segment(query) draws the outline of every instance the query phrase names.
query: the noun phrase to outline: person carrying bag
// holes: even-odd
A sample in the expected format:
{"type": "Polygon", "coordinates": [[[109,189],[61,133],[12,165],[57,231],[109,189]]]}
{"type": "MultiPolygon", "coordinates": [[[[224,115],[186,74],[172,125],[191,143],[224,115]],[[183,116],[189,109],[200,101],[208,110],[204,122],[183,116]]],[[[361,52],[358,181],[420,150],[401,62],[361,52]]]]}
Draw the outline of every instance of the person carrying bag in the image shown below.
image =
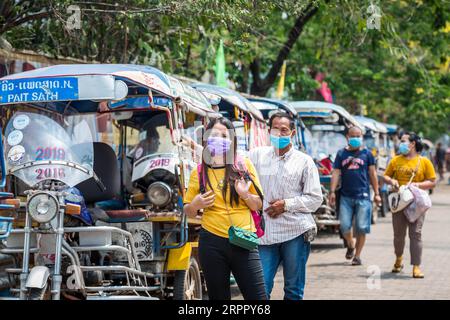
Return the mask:
{"type": "Polygon", "coordinates": [[[184,211],[190,218],[201,214],[202,224],[199,242],[199,254],[200,264],[205,278],[208,294],[210,300],[231,300],[230,283],[230,277],[231,271],[243,295],[245,300],[263,300],[267,299],[261,262],[259,257],[257,229],[252,217],[252,211],[259,211],[262,206],[262,199],[258,192],[261,188],[255,168],[249,159],[243,159],[246,170],[252,181],[245,179],[243,171],[237,169],[236,162],[237,157],[236,152],[237,142],[235,130],[231,122],[225,118],[212,119],[206,128],[202,164],[191,172],[188,188],[184,200],[184,211]]]}
{"type": "Polygon", "coordinates": [[[390,162],[384,174],[384,179],[386,183],[392,185],[394,189],[398,191],[389,196],[390,207],[393,213],[392,218],[394,237],[394,247],[396,258],[392,272],[397,273],[401,272],[403,268],[403,254],[406,232],[407,228],[409,232],[410,243],[411,265],[413,265],[413,278],[424,278],[424,274],[420,269],[423,245],[422,242],[422,229],[425,217],[424,209],[427,205],[431,206],[431,201],[423,199],[416,189],[425,190],[432,189],[436,183],[436,176],[433,165],[429,159],[419,156],[423,148],[423,143],[420,137],[414,133],[404,133],[401,138],[401,142],[399,146],[399,155],[393,158],[390,162]],[[416,214],[418,210],[410,211],[412,203],[416,206],[420,204],[419,212],[423,210],[423,214],[416,214]],[[417,194],[418,197],[415,203],[415,194],[417,194]]]}

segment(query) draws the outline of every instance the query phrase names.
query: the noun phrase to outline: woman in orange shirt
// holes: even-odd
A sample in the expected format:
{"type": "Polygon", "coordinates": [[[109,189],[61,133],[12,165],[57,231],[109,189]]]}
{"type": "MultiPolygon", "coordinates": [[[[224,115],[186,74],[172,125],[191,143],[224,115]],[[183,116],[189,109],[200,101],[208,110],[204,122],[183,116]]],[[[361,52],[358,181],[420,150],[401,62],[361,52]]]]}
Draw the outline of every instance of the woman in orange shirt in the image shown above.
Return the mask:
{"type": "MultiPolygon", "coordinates": [[[[407,185],[414,173],[415,175],[412,184],[421,189],[426,190],[432,189],[435,185],[436,176],[433,165],[429,159],[419,155],[423,148],[423,143],[420,137],[414,133],[404,133],[401,138],[401,142],[399,146],[399,155],[393,158],[390,162],[384,174],[384,180],[396,190],[403,185],[407,185]]],[[[396,260],[392,272],[397,273],[403,269],[403,258],[402,258],[405,242],[406,230],[409,229],[411,264],[413,267],[413,278],[423,278],[424,275],[420,269],[422,250],[422,240],[421,235],[422,227],[424,222],[425,214],[421,215],[417,220],[411,223],[407,220],[403,210],[392,214],[392,218],[394,234],[394,245],[396,260]]]]}

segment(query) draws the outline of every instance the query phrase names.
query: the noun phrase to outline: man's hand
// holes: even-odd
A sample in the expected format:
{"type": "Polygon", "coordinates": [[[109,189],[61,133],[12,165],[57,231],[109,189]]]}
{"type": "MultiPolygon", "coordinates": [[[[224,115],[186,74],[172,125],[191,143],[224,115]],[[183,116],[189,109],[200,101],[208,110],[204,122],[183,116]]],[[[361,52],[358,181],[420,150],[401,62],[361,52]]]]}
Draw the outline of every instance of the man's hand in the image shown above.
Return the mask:
{"type": "Polygon", "coordinates": [[[335,207],[336,203],[336,196],[335,192],[330,192],[329,197],[329,203],[331,207],[335,207]]]}
{"type": "Polygon", "coordinates": [[[276,218],[280,215],[286,211],[284,209],[285,205],[285,201],[283,200],[274,200],[268,203],[271,205],[269,207],[265,209],[265,212],[272,218],[276,218]]]}
{"type": "Polygon", "coordinates": [[[203,194],[199,194],[195,196],[191,203],[191,204],[196,210],[200,210],[213,205],[215,199],[215,195],[212,190],[209,191],[203,194]]]}
{"type": "Polygon", "coordinates": [[[377,206],[380,207],[382,206],[382,200],[380,195],[375,195],[374,199],[377,206]]]}

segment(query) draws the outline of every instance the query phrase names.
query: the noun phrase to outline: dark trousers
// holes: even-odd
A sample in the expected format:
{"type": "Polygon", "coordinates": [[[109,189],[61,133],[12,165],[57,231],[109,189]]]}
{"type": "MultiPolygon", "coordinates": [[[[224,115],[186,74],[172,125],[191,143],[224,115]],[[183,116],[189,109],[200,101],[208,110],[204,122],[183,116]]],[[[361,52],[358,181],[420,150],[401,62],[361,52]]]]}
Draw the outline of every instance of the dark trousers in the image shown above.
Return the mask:
{"type": "Polygon", "coordinates": [[[230,283],[230,272],[232,272],[235,278],[241,292],[245,300],[265,300],[267,299],[261,262],[260,259],[258,249],[249,250],[230,244],[228,238],[222,238],[203,229],[200,231],[199,248],[199,254],[200,264],[205,278],[208,294],[210,300],[231,300],[230,283]]]}

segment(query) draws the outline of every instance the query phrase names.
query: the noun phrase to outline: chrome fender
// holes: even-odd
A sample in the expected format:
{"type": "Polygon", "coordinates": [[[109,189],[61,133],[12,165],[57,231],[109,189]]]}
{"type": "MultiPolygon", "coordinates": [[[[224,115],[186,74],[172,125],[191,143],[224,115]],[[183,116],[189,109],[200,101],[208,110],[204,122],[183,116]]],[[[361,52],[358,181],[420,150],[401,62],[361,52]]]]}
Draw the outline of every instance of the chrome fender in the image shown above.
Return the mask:
{"type": "Polygon", "coordinates": [[[44,266],[34,266],[28,276],[26,283],[26,287],[29,288],[35,288],[40,289],[44,288],[44,287],[47,282],[50,275],[50,271],[48,267],[44,266]]]}

